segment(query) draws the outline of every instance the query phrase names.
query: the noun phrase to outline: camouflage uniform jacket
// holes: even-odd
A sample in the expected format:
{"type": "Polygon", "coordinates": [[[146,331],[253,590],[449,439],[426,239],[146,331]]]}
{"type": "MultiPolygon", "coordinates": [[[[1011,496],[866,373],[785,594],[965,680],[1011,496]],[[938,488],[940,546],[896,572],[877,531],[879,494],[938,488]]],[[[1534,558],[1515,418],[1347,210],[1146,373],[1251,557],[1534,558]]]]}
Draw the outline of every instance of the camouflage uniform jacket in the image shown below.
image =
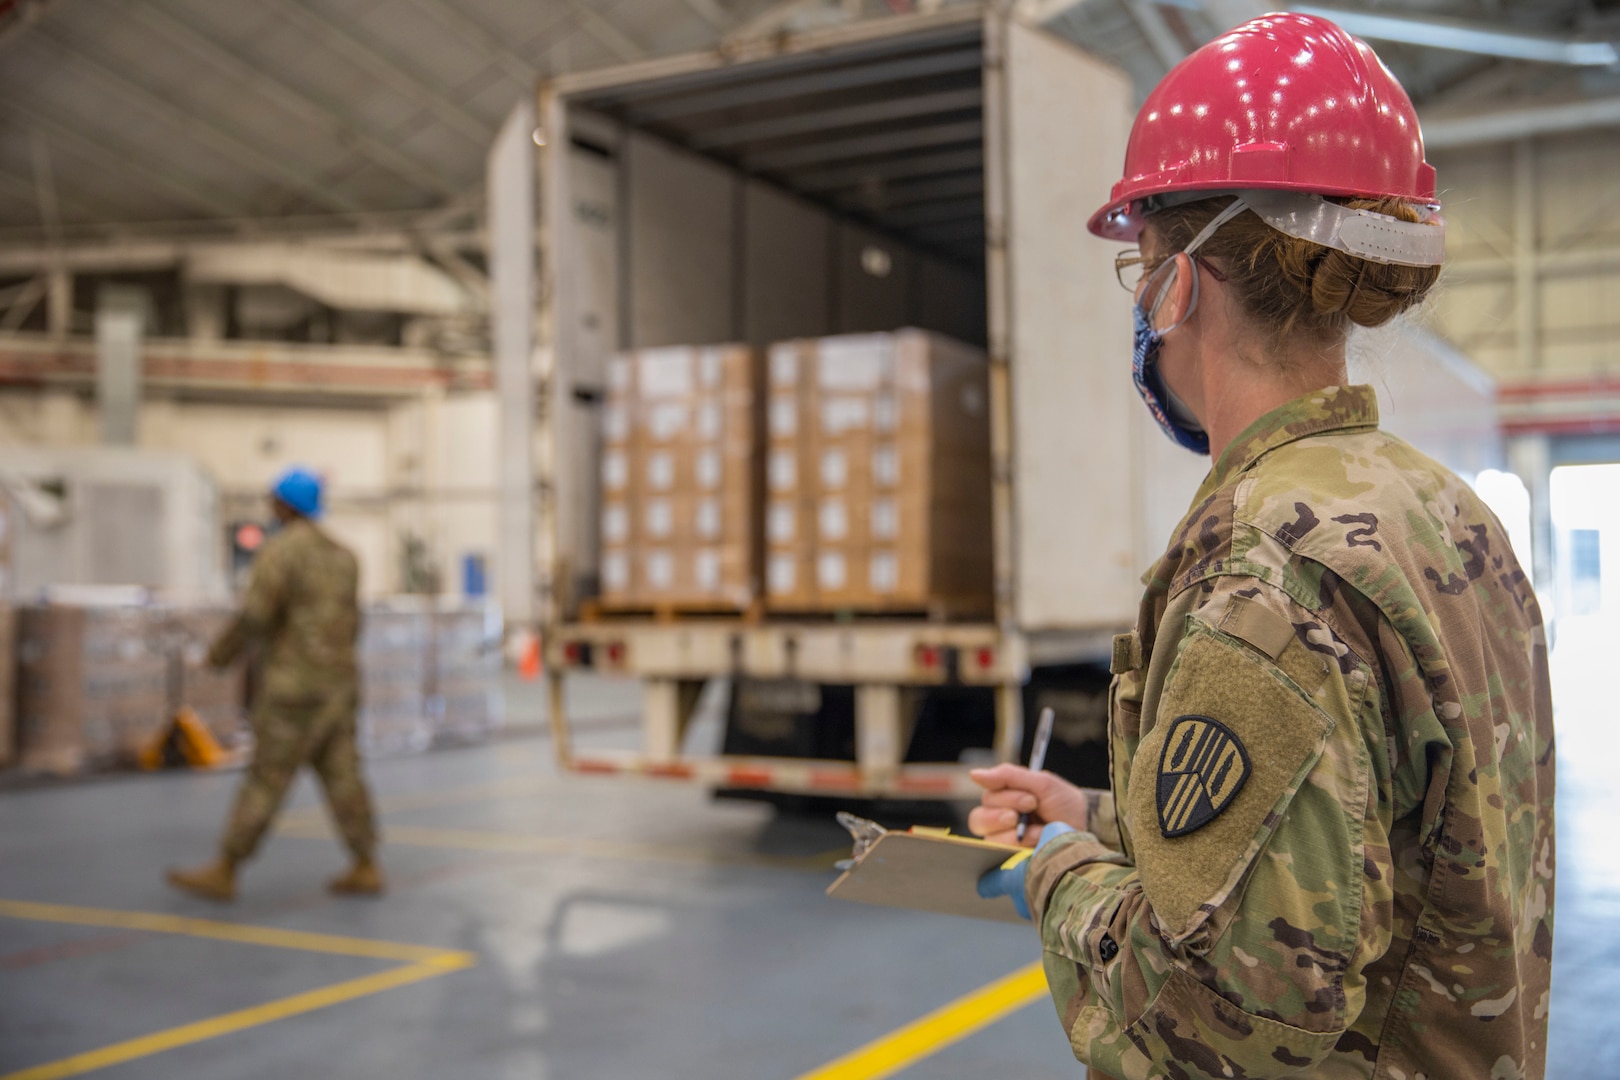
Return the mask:
{"type": "Polygon", "coordinates": [[[1553,733],[1545,641],[1536,601],[1495,517],[1458,477],[1377,427],[1376,397],[1369,387],[1337,387],[1312,394],[1263,416],[1223,452],[1147,584],[1136,633],[1117,639],[1110,713],[1113,798],[1092,827],[1050,842],[1031,863],[1026,892],[1042,937],[1048,982],[1077,1057],[1123,1080],[1153,1077],[1539,1078],[1546,1048],[1553,900],[1553,733]]]}
{"type": "Polygon", "coordinates": [[[263,642],[261,697],[269,701],[308,702],[357,685],[355,646],[359,626],[358,565],[354,555],[309,521],[298,518],[265,543],[254,560],[241,611],[213,645],[209,660],[218,667],[231,663],[252,642],[263,642]]]}

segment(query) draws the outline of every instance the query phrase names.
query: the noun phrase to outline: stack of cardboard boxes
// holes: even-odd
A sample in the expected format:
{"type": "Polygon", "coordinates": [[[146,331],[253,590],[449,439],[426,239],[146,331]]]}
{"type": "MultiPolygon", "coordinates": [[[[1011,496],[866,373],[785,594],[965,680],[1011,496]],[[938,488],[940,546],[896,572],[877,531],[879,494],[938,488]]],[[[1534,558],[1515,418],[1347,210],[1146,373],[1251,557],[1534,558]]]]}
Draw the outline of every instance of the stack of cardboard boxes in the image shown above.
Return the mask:
{"type": "Polygon", "coordinates": [[[131,761],[140,746],[167,722],[169,715],[169,665],[164,650],[152,633],[153,612],[139,607],[58,605],[26,606],[19,611],[17,649],[19,763],[25,771],[64,774],[131,761]]]}
{"type": "Polygon", "coordinates": [[[434,612],[431,654],[427,667],[429,682],[427,698],[435,744],[465,743],[486,740],[503,722],[503,701],[498,682],[502,664],[500,617],[492,606],[472,605],[463,607],[441,609],[434,612]]]}
{"type": "Polygon", "coordinates": [[[128,764],[147,741],[164,728],[181,704],[190,705],[224,747],[239,746],[247,735],[244,676],[240,666],[219,673],[206,666],[206,647],[233,616],[228,608],[66,602],[33,604],[18,608],[16,622],[18,763],[25,771],[64,774],[128,764]]]}
{"type": "Polygon", "coordinates": [[[606,609],[742,611],[759,596],[758,485],[758,355],[745,346],[650,348],[611,359],[603,423],[600,601],[606,609]]]}
{"type": "Polygon", "coordinates": [[[432,614],[424,605],[407,599],[393,604],[368,606],[363,612],[357,654],[360,678],[359,744],[364,754],[374,756],[420,752],[433,742],[427,700],[426,668],[432,629],[432,614]]]}
{"type": "Polygon", "coordinates": [[[361,683],[359,738],[362,751],[369,756],[415,753],[435,744],[476,742],[490,737],[503,722],[503,699],[499,682],[501,628],[499,610],[485,603],[447,604],[426,598],[400,598],[368,605],[363,611],[358,655],[361,683]]]}
{"type": "Polygon", "coordinates": [[[771,347],[768,364],[765,530],[767,603],[773,610],[983,613],[991,607],[992,545],[987,363],[983,352],[936,335],[908,330],[787,342],[771,347]]]}
{"type": "MultiPolygon", "coordinates": [[[[242,747],[250,737],[246,694],[247,664],[216,672],[206,664],[207,649],[234,617],[233,609],[213,605],[53,602],[0,609],[0,691],[17,704],[15,733],[0,724],[0,766],[15,760],[26,772],[66,774],[130,764],[140,748],[167,724],[180,704],[190,707],[225,748],[242,747]],[[14,695],[6,685],[13,656],[17,675],[14,695]]],[[[498,610],[484,604],[441,606],[430,601],[403,599],[366,606],[358,648],[361,688],[359,739],[363,751],[372,755],[416,752],[436,742],[467,742],[487,738],[502,722],[498,610]]]]}

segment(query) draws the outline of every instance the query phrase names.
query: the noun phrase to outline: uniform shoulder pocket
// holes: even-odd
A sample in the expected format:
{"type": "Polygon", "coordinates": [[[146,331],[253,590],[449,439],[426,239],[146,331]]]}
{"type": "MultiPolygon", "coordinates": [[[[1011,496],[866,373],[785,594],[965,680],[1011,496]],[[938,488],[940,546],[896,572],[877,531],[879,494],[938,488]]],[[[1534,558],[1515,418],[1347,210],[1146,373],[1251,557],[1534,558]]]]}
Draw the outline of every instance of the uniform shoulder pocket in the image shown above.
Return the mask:
{"type": "Polygon", "coordinates": [[[1174,942],[1190,937],[1233,894],[1274,831],[1291,800],[1320,757],[1334,722],[1270,657],[1190,616],[1187,631],[1158,703],[1156,723],[1137,748],[1130,769],[1129,809],[1136,860],[1144,892],[1164,933],[1174,942]]]}

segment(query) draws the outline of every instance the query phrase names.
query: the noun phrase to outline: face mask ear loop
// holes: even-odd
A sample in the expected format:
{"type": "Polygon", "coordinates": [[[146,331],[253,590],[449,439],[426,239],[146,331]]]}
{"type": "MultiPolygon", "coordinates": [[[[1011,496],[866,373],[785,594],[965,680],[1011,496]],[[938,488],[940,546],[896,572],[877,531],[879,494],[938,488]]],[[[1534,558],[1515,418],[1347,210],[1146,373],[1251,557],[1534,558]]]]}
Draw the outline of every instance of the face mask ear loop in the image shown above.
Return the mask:
{"type": "MultiPolygon", "coordinates": [[[[1154,300],[1147,313],[1150,324],[1160,308],[1173,292],[1179,273],[1177,258],[1173,257],[1153,276],[1158,277],[1161,272],[1169,272],[1169,278],[1157,292],[1154,300]]],[[[1157,331],[1162,336],[1176,329],[1186,321],[1196,309],[1199,297],[1200,276],[1194,263],[1191,283],[1191,294],[1187,308],[1180,318],[1173,324],[1157,331]]]]}
{"type": "MultiPolygon", "coordinates": [[[[1240,195],[1226,207],[1185,247],[1181,253],[1191,256],[1223,225],[1249,207],[1240,195]]],[[[1192,271],[1192,293],[1186,312],[1172,325],[1158,331],[1161,336],[1170,332],[1182,325],[1195,312],[1199,295],[1200,276],[1194,263],[1192,271]]],[[[1149,321],[1172,291],[1175,279],[1173,275],[1156,297],[1148,312],[1149,321]]],[[[1173,258],[1165,265],[1174,266],[1177,261],[1173,258]]]]}

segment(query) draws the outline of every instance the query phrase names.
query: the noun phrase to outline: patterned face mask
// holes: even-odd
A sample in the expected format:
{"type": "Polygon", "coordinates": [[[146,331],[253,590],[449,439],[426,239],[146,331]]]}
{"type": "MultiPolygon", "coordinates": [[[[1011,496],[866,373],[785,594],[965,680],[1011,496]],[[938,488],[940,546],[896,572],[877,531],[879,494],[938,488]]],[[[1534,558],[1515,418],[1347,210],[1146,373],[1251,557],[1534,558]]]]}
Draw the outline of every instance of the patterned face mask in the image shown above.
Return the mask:
{"type": "MultiPolygon", "coordinates": [[[[1199,294],[1199,274],[1194,263],[1191,296],[1186,311],[1177,322],[1161,330],[1154,326],[1153,317],[1174,288],[1178,261],[1172,257],[1150,275],[1134,306],[1133,383],[1149,411],[1166,435],[1179,445],[1202,456],[1210,454],[1210,442],[1207,434],[1186,405],[1173,394],[1159,370],[1159,357],[1164,336],[1176,329],[1196,310],[1199,294]]],[[[1248,207],[1242,198],[1238,198],[1213,219],[1182,251],[1190,256],[1224,224],[1248,207]]]]}
{"type": "Polygon", "coordinates": [[[1210,444],[1207,434],[1183,404],[1173,395],[1158,369],[1158,360],[1164,334],[1154,328],[1148,313],[1138,302],[1133,308],[1135,329],[1133,352],[1133,381],[1139,394],[1153,417],[1166,435],[1179,445],[1197,454],[1206,455],[1210,454],[1210,444]]]}

